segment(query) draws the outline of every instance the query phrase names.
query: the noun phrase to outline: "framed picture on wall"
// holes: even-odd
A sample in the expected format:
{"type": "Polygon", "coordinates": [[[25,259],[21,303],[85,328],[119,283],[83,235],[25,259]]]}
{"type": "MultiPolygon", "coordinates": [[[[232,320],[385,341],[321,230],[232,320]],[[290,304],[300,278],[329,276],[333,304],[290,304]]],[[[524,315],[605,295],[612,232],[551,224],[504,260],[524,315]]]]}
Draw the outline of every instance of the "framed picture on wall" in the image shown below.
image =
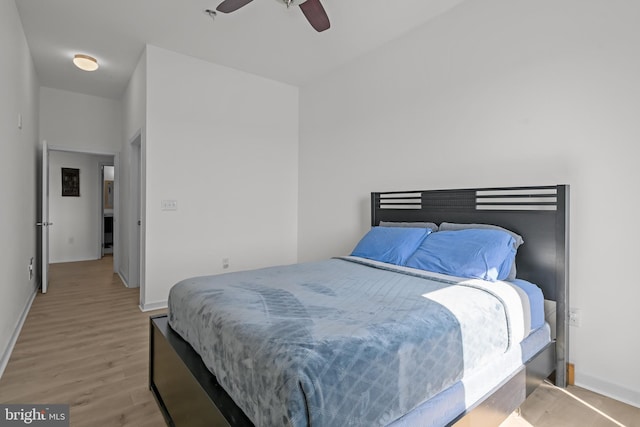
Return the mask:
{"type": "Polygon", "coordinates": [[[80,197],[80,188],[79,175],[80,169],[70,168],[62,168],[62,196],[80,197]]]}

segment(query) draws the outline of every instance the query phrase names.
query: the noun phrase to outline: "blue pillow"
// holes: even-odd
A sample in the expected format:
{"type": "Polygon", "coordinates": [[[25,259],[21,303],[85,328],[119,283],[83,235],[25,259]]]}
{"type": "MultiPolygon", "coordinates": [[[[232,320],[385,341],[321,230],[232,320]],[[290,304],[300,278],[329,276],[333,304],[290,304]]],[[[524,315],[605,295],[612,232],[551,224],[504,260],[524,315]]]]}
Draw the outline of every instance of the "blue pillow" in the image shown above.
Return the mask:
{"type": "MultiPolygon", "coordinates": [[[[473,223],[469,224],[461,223],[454,223],[442,222],[440,225],[439,230],[444,231],[467,229],[471,228],[478,229],[498,229],[509,233],[514,239],[514,245],[517,253],[518,247],[524,243],[522,236],[512,231],[499,226],[494,225],[490,224],[481,224],[473,223]]],[[[506,280],[512,280],[516,278],[517,272],[515,258],[513,264],[512,262],[510,273],[506,280]]]]}
{"type": "Polygon", "coordinates": [[[407,261],[406,266],[460,277],[477,278],[490,281],[503,280],[508,277],[516,252],[514,245],[514,238],[505,231],[489,229],[466,229],[455,231],[440,231],[429,235],[407,261]]]}
{"type": "Polygon", "coordinates": [[[407,260],[415,251],[425,238],[432,230],[428,228],[383,227],[373,227],[359,242],[350,255],[398,265],[403,265],[407,260]]]}

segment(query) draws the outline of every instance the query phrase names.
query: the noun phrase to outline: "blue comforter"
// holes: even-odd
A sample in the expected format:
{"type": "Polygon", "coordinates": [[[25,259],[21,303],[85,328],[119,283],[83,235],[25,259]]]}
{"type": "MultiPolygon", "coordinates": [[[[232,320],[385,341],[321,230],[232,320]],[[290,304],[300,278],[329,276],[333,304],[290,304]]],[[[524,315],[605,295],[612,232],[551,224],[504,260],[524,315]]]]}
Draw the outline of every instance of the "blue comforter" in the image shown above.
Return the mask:
{"type": "Polygon", "coordinates": [[[501,299],[484,288],[429,278],[341,259],[187,279],[175,285],[169,295],[169,321],[172,328],[194,347],[220,384],[256,426],[384,426],[395,420],[493,358],[505,352],[510,344],[508,312],[501,299]]]}

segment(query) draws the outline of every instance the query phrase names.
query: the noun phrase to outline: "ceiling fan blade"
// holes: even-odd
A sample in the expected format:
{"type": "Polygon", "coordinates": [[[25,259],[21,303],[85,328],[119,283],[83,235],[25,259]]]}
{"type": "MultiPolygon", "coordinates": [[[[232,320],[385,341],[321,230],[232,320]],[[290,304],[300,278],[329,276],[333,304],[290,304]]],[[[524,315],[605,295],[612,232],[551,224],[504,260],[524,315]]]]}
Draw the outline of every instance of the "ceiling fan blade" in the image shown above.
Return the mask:
{"type": "Polygon", "coordinates": [[[313,27],[316,31],[321,32],[326,30],[330,28],[330,22],[325,10],[319,0],[308,0],[303,3],[299,5],[303,13],[309,22],[313,27]]]}
{"type": "Polygon", "coordinates": [[[244,6],[251,2],[253,0],[225,0],[217,6],[216,10],[223,13],[231,13],[244,6]]]}

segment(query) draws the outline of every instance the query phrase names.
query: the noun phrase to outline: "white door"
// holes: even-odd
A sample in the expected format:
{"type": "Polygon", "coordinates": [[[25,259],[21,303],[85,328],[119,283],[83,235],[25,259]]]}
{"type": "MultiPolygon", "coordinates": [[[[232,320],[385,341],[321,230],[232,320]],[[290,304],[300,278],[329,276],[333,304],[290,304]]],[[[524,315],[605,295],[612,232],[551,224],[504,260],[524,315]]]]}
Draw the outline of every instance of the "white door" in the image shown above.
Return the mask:
{"type": "MultiPolygon", "coordinates": [[[[132,142],[131,150],[131,168],[130,181],[132,216],[131,220],[130,247],[129,282],[129,287],[137,287],[141,286],[141,268],[140,268],[142,236],[141,235],[141,144],[141,138],[139,134],[132,142]]],[[[141,289],[141,297],[143,292],[141,289]]]]}
{"type": "Polygon", "coordinates": [[[42,194],[41,221],[36,224],[41,227],[41,242],[42,246],[41,251],[41,263],[40,267],[42,284],[41,285],[42,293],[46,293],[48,286],[49,254],[49,226],[54,225],[49,222],[49,155],[47,142],[43,140],[42,153],[42,194]]]}

